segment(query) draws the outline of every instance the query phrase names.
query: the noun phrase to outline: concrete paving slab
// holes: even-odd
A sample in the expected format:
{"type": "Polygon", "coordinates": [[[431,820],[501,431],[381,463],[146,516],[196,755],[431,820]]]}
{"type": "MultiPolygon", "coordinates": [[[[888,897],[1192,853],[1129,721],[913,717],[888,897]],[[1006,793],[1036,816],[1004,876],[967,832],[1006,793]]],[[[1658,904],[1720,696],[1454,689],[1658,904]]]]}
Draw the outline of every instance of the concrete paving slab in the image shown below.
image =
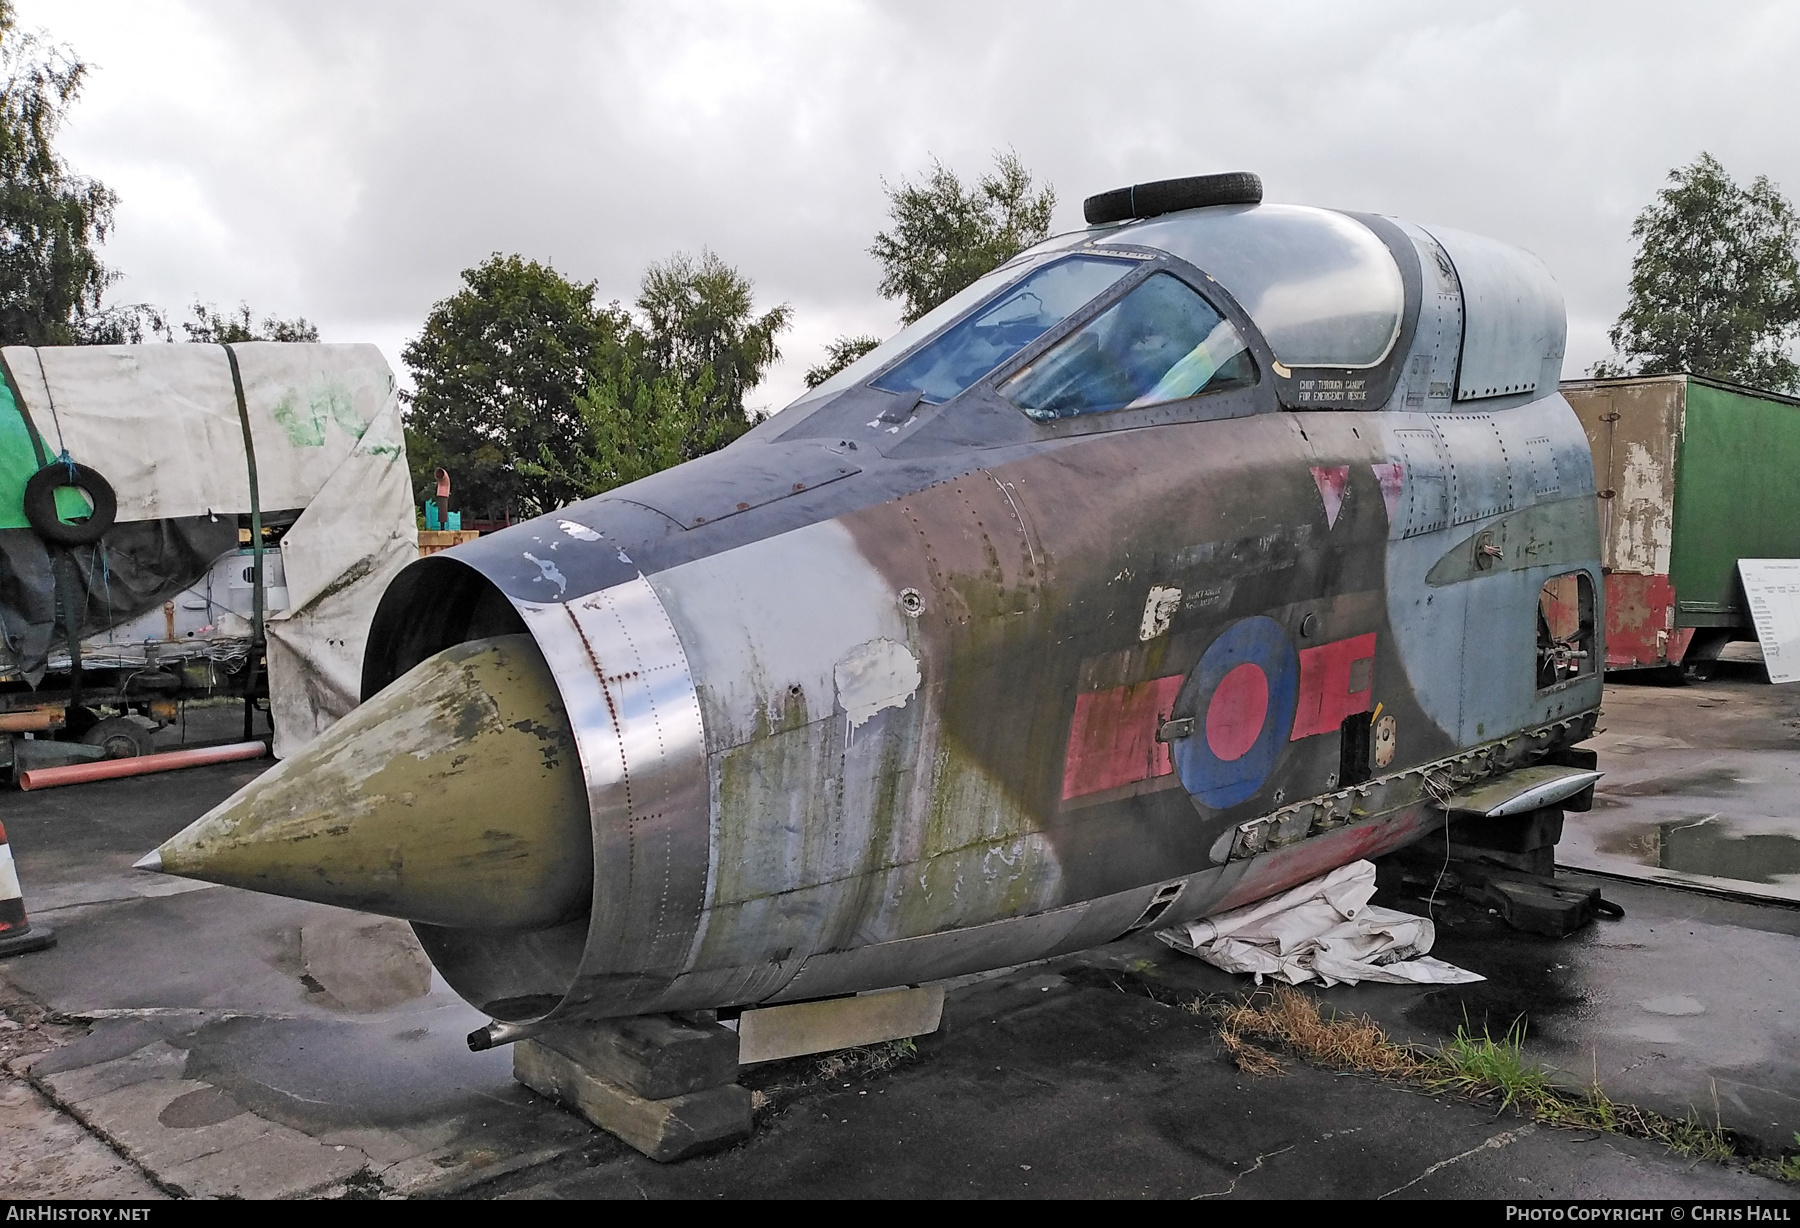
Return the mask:
{"type": "Polygon", "coordinates": [[[217,1091],[198,1080],[155,1079],[119,1088],[80,1102],[58,1101],[93,1130],[167,1184],[180,1186],[192,1193],[217,1193],[170,1178],[174,1167],[268,1136],[275,1130],[273,1124],[239,1107],[223,1120],[170,1127],[160,1120],[174,1103],[191,1094],[217,1091]]]}
{"type": "Polygon", "coordinates": [[[138,1200],[163,1199],[166,1195],[146,1179],[142,1172],[19,1078],[0,1078],[0,1198],[19,1201],[53,1199],[138,1200]]]}
{"type": "Polygon", "coordinates": [[[55,919],[55,914],[67,909],[139,898],[152,898],[217,888],[215,884],[170,878],[158,882],[142,872],[135,872],[129,877],[109,877],[91,881],[61,882],[34,886],[28,904],[30,916],[39,919],[55,919]]]}
{"type": "Polygon", "coordinates": [[[336,1188],[355,1174],[366,1170],[366,1158],[352,1149],[327,1147],[297,1132],[275,1126],[238,1144],[196,1157],[184,1163],[157,1164],[155,1170],[166,1175],[166,1183],[198,1197],[284,1199],[339,1192],[336,1188]]]}
{"type": "Polygon", "coordinates": [[[1713,681],[1691,686],[1660,685],[1650,680],[1611,683],[1606,687],[1601,733],[1586,744],[1598,751],[1603,778],[1590,813],[1568,815],[1558,863],[1595,872],[1800,903],[1800,686],[1767,684],[1759,665],[1723,663],[1713,681]]]}
{"type": "Polygon", "coordinates": [[[62,1104],[79,1105],[107,1096],[121,1089],[149,1082],[180,1078],[187,1062],[187,1053],[157,1040],[121,1056],[54,1071],[34,1070],[37,1082],[49,1089],[62,1104]]]}

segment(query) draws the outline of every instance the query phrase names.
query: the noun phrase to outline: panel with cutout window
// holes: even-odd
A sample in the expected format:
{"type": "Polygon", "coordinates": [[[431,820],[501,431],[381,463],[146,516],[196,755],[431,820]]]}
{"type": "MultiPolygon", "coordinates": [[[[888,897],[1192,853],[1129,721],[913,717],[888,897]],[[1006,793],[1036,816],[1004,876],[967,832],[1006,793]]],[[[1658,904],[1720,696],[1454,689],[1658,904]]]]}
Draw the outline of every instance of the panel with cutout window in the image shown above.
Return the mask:
{"type": "Polygon", "coordinates": [[[1596,668],[1595,639],[1595,599],[1593,582],[1587,572],[1570,572],[1552,578],[1542,586],[1537,607],[1537,686],[1540,690],[1595,673],[1596,668]]]}

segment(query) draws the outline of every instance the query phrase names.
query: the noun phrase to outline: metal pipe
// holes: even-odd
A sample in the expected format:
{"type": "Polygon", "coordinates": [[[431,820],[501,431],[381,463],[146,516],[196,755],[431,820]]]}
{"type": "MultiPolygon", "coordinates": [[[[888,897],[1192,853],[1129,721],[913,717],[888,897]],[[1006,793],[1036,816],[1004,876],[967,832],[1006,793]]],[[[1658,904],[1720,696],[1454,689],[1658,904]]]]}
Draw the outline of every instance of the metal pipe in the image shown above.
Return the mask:
{"type": "Polygon", "coordinates": [[[268,747],[263,741],[249,741],[208,748],[199,748],[119,759],[102,760],[65,766],[32,769],[19,774],[19,788],[27,791],[64,785],[118,778],[223,762],[260,758],[268,753],[268,747]]]}
{"type": "Polygon", "coordinates": [[[469,1033],[466,1039],[469,1049],[477,1052],[531,1038],[550,1026],[545,1021],[539,1020],[522,1023],[511,1023],[496,1020],[469,1033]]]}
{"type": "Polygon", "coordinates": [[[65,722],[62,708],[50,709],[38,709],[14,712],[0,713],[0,732],[44,731],[61,727],[65,722]]]}

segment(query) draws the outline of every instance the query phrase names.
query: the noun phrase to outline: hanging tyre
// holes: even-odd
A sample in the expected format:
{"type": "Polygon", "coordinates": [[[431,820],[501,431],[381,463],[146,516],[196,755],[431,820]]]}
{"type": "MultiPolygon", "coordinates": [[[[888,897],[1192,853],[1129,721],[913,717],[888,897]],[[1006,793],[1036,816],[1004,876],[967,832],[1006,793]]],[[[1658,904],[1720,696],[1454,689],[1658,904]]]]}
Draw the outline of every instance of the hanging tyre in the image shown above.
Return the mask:
{"type": "Polygon", "coordinates": [[[85,545],[99,540],[116,521],[117,499],[111,484],[96,470],[80,463],[66,463],[59,460],[46,465],[28,480],[24,491],[23,510],[28,522],[39,536],[49,543],[66,546],[85,545]],[[73,487],[83,492],[93,510],[85,519],[71,522],[62,520],[56,508],[56,491],[64,487],[73,487]]]}

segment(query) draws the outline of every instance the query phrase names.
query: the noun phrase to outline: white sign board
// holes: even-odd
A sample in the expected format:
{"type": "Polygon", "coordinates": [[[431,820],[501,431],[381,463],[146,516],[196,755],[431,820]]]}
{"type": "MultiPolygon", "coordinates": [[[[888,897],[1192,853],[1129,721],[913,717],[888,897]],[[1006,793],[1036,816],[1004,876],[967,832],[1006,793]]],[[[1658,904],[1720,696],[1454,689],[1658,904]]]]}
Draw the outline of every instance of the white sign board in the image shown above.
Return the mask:
{"type": "Polygon", "coordinates": [[[1771,683],[1800,682],[1800,559],[1740,559],[1738,564],[1756,632],[1761,645],[1765,666],[1771,683]]]}

